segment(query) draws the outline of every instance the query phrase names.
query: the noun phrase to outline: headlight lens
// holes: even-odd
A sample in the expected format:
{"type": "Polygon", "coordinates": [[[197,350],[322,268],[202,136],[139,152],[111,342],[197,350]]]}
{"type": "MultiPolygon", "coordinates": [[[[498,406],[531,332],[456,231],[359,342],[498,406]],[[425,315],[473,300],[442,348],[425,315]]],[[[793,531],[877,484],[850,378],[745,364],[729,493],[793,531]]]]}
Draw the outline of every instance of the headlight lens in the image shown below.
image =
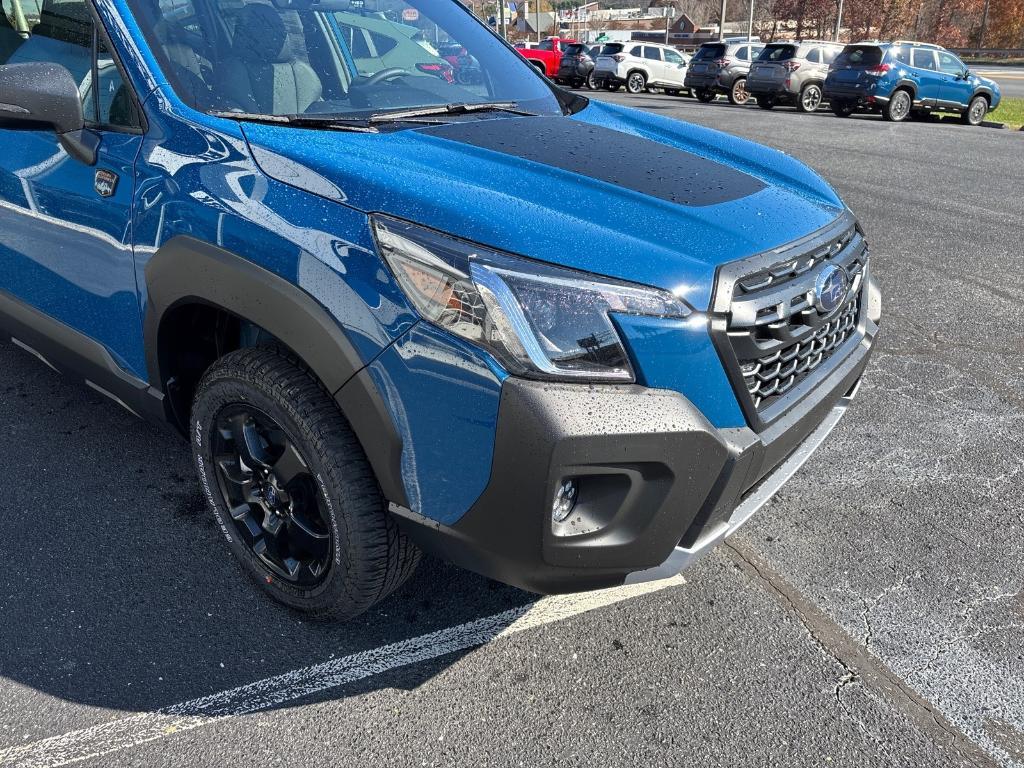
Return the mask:
{"type": "Polygon", "coordinates": [[[379,249],[411,302],[424,319],[489,351],[512,374],[542,379],[632,382],[634,378],[628,357],[609,314],[614,313],[684,318],[692,313],[687,305],[667,291],[629,284],[502,253],[398,220],[376,217],[373,225],[379,249]]]}

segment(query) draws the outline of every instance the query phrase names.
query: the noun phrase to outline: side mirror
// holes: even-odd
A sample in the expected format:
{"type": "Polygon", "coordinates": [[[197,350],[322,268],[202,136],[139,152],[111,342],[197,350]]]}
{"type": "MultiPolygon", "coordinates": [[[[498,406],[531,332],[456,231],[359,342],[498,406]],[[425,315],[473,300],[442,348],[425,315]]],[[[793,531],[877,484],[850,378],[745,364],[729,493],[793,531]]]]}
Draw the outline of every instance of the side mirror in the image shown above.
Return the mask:
{"type": "Polygon", "coordinates": [[[95,165],[100,139],[97,134],[85,128],[82,106],[78,86],[70,72],[63,66],[46,62],[0,65],[0,126],[10,129],[38,130],[43,127],[52,129],[68,154],[88,165],[95,165]]]}

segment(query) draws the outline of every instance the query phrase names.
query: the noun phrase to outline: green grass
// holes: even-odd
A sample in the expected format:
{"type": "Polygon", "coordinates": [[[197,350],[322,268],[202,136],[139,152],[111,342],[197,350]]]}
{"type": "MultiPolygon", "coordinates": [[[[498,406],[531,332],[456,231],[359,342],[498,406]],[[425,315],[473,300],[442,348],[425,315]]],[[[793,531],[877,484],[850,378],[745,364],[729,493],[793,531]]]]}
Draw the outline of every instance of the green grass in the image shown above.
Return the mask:
{"type": "Polygon", "coordinates": [[[1003,98],[999,106],[991,115],[990,119],[994,121],[1003,122],[1012,127],[1019,128],[1024,124],[1024,98],[1003,98]]]}

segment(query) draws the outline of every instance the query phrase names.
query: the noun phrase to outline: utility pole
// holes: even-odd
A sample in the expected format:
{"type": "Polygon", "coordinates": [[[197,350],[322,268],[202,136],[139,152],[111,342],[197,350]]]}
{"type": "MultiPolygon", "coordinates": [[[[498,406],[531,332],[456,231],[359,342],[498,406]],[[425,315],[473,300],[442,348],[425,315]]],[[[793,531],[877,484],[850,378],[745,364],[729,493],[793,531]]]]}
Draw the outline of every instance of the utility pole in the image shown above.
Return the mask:
{"type": "Polygon", "coordinates": [[[750,0],[750,5],[748,27],[748,41],[752,39],[753,35],[754,11],[754,0],[750,0]]]}
{"type": "Polygon", "coordinates": [[[838,0],[838,5],[837,16],[834,34],[834,41],[838,42],[840,38],[844,1],[845,0],[838,0]]]}
{"type": "Polygon", "coordinates": [[[539,43],[541,39],[540,20],[540,0],[536,0],[535,13],[535,25],[536,41],[539,43]]]}
{"type": "Polygon", "coordinates": [[[665,27],[664,44],[667,45],[669,44],[670,18],[668,8],[665,8],[665,27]]]}
{"type": "Polygon", "coordinates": [[[720,18],[719,41],[723,41],[725,38],[725,24],[727,5],[727,0],[722,0],[721,7],[720,18]]]}
{"type": "Polygon", "coordinates": [[[507,33],[505,12],[506,8],[505,4],[507,0],[499,0],[499,26],[500,34],[503,39],[507,39],[507,33]]]}
{"type": "Polygon", "coordinates": [[[988,20],[990,0],[985,0],[983,13],[979,37],[978,46],[980,48],[984,48],[985,38],[988,20]]]}

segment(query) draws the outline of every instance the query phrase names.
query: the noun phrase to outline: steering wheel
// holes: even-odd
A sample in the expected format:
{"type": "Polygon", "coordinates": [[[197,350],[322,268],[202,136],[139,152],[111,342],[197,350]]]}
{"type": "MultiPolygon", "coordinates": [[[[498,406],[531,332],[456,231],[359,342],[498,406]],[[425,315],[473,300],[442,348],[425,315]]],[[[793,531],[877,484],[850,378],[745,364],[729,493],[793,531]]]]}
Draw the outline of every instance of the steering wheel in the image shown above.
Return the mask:
{"type": "Polygon", "coordinates": [[[400,77],[413,75],[408,71],[401,68],[396,68],[386,68],[374,74],[365,80],[361,85],[365,87],[375,85],[386,80],[391,80],[400,77]]]}

